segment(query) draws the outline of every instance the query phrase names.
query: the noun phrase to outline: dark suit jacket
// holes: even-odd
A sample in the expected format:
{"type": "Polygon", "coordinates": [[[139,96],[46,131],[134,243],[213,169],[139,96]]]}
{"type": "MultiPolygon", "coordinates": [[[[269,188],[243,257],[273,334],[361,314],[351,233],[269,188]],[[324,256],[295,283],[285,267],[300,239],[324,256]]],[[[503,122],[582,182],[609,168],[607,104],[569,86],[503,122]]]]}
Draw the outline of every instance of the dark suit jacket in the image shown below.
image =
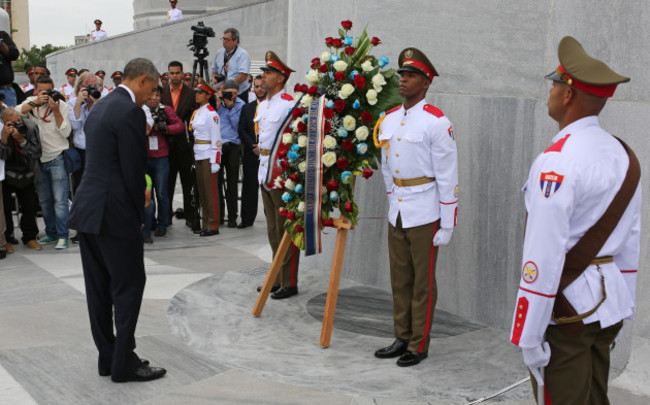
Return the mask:
{"type": "MultiPolygon", "coordinates": [[[[175,112],[182,121],[187,125],[196,107],[194,91],[184,84],[183,85],[175,112]]],[[[177,136],[169,137],[170,145],[176,144],[179,148],[184,149],[190,148],[187,139],[187,137],[182,134],[177,136]]],[[[169,84],[163,88],[161,95],[161,103],[173,108],[173,106],[169,84]]]]}
{"type": "Polygon", "coordinates": [[[252,102],[248,103],[242,107],[238,128],[238,132],[239,138],[243,145],[251,151],[253,148],[253,144],[258,144],[256,137],[253,119],[254,119],[258,103],[256,99],[252,102]]]}
{"type": "Polygon", "coordinates": [[[84,233],[117,236],[131,236],[135,233],[139,234],[144,215],[145,169],[147,159],[145,114],[141,107],[134,103],[125,89],[118,87],[93,107],[86,121],[84,128],[86,136],[86,163],[81,183],[75,195],[68,219],[68,227],[84,233]]]}

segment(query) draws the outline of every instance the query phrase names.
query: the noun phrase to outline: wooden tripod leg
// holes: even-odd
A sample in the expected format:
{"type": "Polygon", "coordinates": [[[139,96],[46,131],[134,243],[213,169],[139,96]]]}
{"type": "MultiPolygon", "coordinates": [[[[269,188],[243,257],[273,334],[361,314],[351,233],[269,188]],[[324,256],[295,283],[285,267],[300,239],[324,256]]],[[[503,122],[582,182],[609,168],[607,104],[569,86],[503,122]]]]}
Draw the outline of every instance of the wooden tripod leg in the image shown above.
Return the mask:
{"type": "Polygon", "coordinates": [[[275,256],[268,272],[261,290],[259,294],[252,312],[253,316],[260,317],[272,287],[276,279],[288,250],[289,247],[292,241],[286,230],[276,252],[275,256]]]}
{"type": "MultiPolygon", "coordinates": [[[[327,348],[329,347],[333,325],[338,295],[340,279],[341,275],[347,237],[348,232],[348,228],[339,228],[337,235],[332,265],[329,285],[322,326],[322,330],[320,340],[320,346],[327,348]]],[[[343,218],[343,222],[347,224],[349,222],[347,218],[343,218]]]]}

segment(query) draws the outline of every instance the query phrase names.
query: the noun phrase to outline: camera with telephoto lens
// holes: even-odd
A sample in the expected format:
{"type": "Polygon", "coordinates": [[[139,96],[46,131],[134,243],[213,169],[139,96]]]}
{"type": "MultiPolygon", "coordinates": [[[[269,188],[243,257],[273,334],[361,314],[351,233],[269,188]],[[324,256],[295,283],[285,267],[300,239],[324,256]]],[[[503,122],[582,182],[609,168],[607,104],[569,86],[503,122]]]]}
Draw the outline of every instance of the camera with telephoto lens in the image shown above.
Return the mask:
{"type": "Polygon", "coordinates": [[[213,29],[204,25],[203,21],[199,21],[197,25],[190,28],[194,31],[193,38],[189,42],[188,46],[194,53],[195,57],[200,59],[204,59],[208,56],[209,52],[207,51],[208,37],[215,37],[215,33],[213,29]]]}
{"type": "Polygon", "coordinates": [[[16,129],[19,133],[24,134],[28,133],[27,132],[27,127],[25,124],[18,120],[7,123],[8,128],[9,127],[12,127],[16,129]]]}
{"type": "Polygon", "coordinates": [[[56,102],[61,101],[65,101],[65,97],[60,93],[57,91],[53,89],[52,89],[45,91],[45,94],[51,98],[52,100],[56,102]]]}
{"type": "Polygon", "coordinates": [[[96,100],[101,98],[101,93],[95,85],[90,85],[86,88],[86,92],[87,90],[89,96],[96,100]]]}
{"type": "Polygon", "coordinates": [[[221,96],[222,99],[232,101],[234,98],[234,92],[230,91],[222,91],[221,96]]]}
{"type": "Polygon", "coordinates": [[[152,116],[154,120],[154,125],[159,133],[163,134],[167,134],[167,116],[165,112],[164,108],[160,107],[156,110],[152,110],[152,116]]]}

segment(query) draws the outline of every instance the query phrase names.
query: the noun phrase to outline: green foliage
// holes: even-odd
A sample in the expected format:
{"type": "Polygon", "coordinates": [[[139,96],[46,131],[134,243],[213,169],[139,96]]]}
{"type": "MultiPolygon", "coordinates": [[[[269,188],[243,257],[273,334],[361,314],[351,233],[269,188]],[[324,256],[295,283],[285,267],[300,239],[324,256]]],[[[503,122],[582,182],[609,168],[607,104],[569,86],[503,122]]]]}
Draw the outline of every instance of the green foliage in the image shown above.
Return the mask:
{"type": "Polygon", "coordinates": [[[34,45],[28,50],[23,48],[18,60],[13,63],[14,71],[24,72],[26,66],[33,67],[39,65],[46,65],[46,57],[48,54],[67,48],[64,46],[55,46],[51,44],[47,44],[41,47],[34,45]]]}

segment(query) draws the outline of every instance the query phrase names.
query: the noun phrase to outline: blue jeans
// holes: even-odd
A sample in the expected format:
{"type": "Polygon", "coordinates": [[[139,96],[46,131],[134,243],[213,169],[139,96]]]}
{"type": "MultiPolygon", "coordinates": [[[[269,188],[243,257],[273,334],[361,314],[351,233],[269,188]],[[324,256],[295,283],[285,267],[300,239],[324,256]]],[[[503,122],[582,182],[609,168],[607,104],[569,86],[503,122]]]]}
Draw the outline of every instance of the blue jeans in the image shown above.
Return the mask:
{"type": "Polygon", "coordinates": [[[153,185],[152,204],[145,211],[145,228],[147,228],[147,221],[150,229],[153,222],[154,215],[157,207],[157,223],[158,227],[166,228],[169,224],[170,203],[169,186],[169,162],[167,156],[159,158],[149,158],[147,162],[147,174],[151,177],[153,185]],[[155,195],[155,205],[154,202],[154,193],[155,195]],[[146,213],[150,210],[150,214],[146,213]]]}
{"type": "Polygon", "coordinates": [[[17,96],[15,91],[12,87],[11,89],[0,89],[0,93],[4,94],[5,96],[4,104],[10,107],[15,107],[17,104],[17,96]]]}
{"type": "Polygon", "coordinates": [[[63,155],[62,154],[51,161],[44,163],[40,162],[40,173],[38,181],[37,190],[39,201],[41,207],[46,230],[46,235],[53,238],[60,239],[68,238],[69,232],[66,225],[69,209],[68,199],[69,193],[69,181],[68,174],[64,167],[63,155]]]}

